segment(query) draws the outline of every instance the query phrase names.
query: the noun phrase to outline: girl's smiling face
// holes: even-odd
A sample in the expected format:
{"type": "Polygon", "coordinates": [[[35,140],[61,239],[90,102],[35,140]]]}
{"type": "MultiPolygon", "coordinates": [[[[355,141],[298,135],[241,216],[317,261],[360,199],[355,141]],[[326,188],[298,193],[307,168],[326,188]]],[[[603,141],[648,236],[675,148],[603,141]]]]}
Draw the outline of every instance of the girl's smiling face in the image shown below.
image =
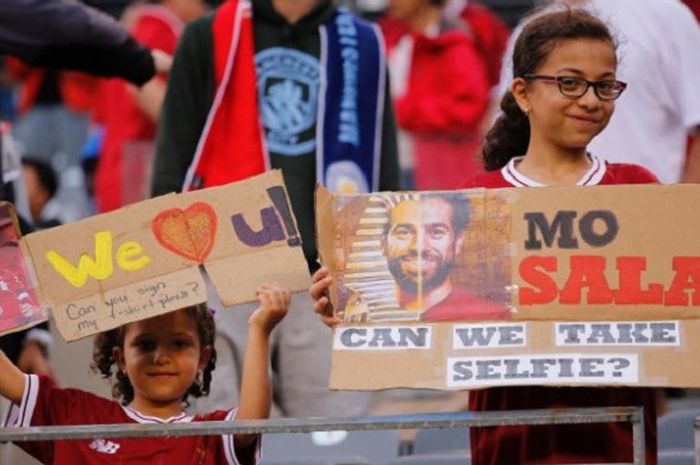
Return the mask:
{"type": "MultiPolygon", "coordinates": [[[[577,98],[567,97],[561,93],[557,83],[551,81],[529,80],[519,77],[514,80],[512,90],[518,104],[529,115],[531,139],[538,147],[546,146],[565,151],[585,149],[592,139],[606,127],[614,110],[614,100],[600,100],[591,85],[583,96],[577,98]]],[[[609,41],[582,38],[562,40],[555,45],[544,62],[533,74],[560,77],[577,77],[591,81],[614,80],[617,62],[614,47],[609,41]]]]}
{"type": "Polygon", "coordinates": [[[123,347],[114,348],[114,355],[120,370],[126,373],[134,390],[134,400],[128,405],[143,414],[165,418],[181,414],[183,398],[201,370],[207,365],[212,350],[208,346],[202,348],[194,315],[184,310],[178,310],[148,319],[128,324],[124,329],[123,347]]]}

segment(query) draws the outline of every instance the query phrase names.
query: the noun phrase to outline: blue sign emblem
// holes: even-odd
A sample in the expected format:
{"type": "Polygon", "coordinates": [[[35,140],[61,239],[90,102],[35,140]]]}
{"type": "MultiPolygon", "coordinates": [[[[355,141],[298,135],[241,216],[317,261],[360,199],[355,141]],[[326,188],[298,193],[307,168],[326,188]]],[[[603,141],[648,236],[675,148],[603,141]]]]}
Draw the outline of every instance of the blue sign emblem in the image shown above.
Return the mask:
{"type": "Polygon", "coordinates": [[[316,133],[312,129],[316,122],[318,103],[320,65],[318,59],[308,54],[290,48],[274,47],[258,52],[255,58],[258,81],[258,87],[263,125],[266,135],[267,148],[270,152],[288,156],[298,156],[314,151],[316,146],[316,133]]]}

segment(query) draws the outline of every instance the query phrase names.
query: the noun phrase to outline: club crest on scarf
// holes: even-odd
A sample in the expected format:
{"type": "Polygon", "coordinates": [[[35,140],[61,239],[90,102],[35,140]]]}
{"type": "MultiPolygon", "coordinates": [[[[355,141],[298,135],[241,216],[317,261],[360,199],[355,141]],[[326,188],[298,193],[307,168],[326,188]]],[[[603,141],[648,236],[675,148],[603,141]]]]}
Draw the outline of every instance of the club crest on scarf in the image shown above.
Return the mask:
{"type": "Polygon", "coordinates": [[[325,185],[331,192],[347,194],[358,193],[364,193],[369,192],[369,187],[365,176],[360,167],[355,163],[348,160],[331,163],[328,167],[326,173],[325,185]]]}
{"type": "Polygon", "coordinates": [[[273,47],[256,54],[255,58],[260,99],[260,106],[268,149],[272,152],[288,156],[296,156],[308,153],[315,149],[316,143],[314,128],[318,104],[319,74],[319,61],[311,55],[287,48],[273,47]]]}
{"type": "Polygon", "coordinates": [[[249,3],[230,0],[217,9],[213,27],[217,92],[184,184],[185,190],[221,185],[262,173],[279,162],[278,156],[299,156],[316,154],[316,181],[326,185],[336,192],[361,192],[376,191],[379,186],[379,162],[382,145],[386,80],[386,65],[383,42],[377,26],[358,18],[341,8],[318,28],[321,48],[319,58],[286,47],[271,47],[256,54],[249,3]]]}

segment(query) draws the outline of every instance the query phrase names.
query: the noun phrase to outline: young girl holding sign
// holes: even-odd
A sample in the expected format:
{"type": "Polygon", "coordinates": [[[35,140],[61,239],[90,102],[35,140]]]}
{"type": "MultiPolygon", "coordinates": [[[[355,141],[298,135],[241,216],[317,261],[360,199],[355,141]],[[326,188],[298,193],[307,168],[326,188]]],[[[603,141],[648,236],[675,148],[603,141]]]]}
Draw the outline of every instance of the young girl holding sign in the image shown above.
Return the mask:
{"type": "MultiPolygon", "coordinates": [[[[615,43],[607,26],[591,14],[578,8],[543,15],[533,20],[524,28],[515,45],[513,58],[514,76],[511,91],[505,95],[501,104],[502,114],[488,134],[484,150],[484,162],[487,172],[469,181],[464,187],[525,187],[530,186],[653,183],[658,181],[648,170],[636,165],[610,164],[588,153],[586,147],[605,127],[614,110],[614,101],[624,91],[626,84],[615,79],[617,61],[615,43]]],[[[622,423],[603,424],[551,426],[510,426],[472,429],[472,464],[477,465],[503,465],[508,464],[626,462],[632,461],[631,425],[622,423]]],[[[656,465],[656,416],[654,390],[639,388],[597,388],[507,387],[474,391],[470,393],[470,409],[477,411],[532,409],[565,407],[641,406],[645,408],[646,463],[656,465]]],[[[311,294],[316,300],[315,309],[331,327],[341,321],[332,314],[326,292],[333,281],[326,267],[314,274],[311,294]]]]}
{"type": "MultiPolygon", "coordinates": [[[[587,152],[587,146],[606,126],[614,110],[615,102],[627,85],[615,79],[617,60],[614,38],[604,23],[584,10],[572,9],[543,15],[529,22],[516,41],[513,54],[513,84],[501,103],[502,114],[487,135],[483,151],[484,162],[487,172],[468,181],[464,187],[527,187],[557,185],[584,185],[656,183],[657,179],[646,168],[629,164],[610,164],[587,152]]],[[[538,463],[627,462],[632,460],[631,424],[626,423],[550,426],[514,426],[471,429],[473,465],[538,463]]],[[[500,387],[470,392],[470,409],[476,411],[532,409],[562,407],[643,406],[645,415],[646,464],[656,465],[656,415],[654,390],[645,388],[500,387]]]]}
{"type": "MultiPolygon", "coordinates": [[[[94,344],[93,367],[108,379],[116,372],[113,394],[121,403],[75,389],[59,389],[47,377],[22,374],[0,351],[0,394],[14,403],[6,422],[7,426],[81,425],[114,423],[141,424],[268,418],[271,404],[271,388],[269,374],[269,333],[286,314],[290,299],[290,291],[276,286],[266,285],[258,290],[259,307],[249,318],[249,338],[246,350],[239,408],[202,415],[188,416],[183,410],[189,395],[197,397],[208,394],[216,357],[214,346],[215,325],[213,317],[205,305],[197,305],[125,325],[97,336],[94,344]]],[[[24,442],[18,445],[44,464],[111,464],[150,465],[154,463],[210,465],[257,464],[260,456],[260,441],[258,435],[186,436],[175,438],[108,439],[24,442]]]]}

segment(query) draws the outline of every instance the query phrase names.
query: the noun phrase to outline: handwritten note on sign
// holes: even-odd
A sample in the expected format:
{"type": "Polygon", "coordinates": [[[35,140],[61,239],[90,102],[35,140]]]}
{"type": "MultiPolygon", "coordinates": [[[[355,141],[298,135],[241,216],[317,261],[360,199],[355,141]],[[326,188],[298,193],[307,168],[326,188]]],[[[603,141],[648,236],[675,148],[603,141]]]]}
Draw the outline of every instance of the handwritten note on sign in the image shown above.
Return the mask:
{"type": "Polygon", "coordinates": [[[206,301],[206,289],[199,267],[205,267],[223,303],[228,305],[255,300],[255,289],[264,283],[274,281],[296,290],[307,289],[309,279],[296,224],[292,215],[281,174],[274,171],[245,181],[184,194],[171,194],[131,205],[116,211],[57,228],[28,235],[24,240],[42,291],[42,300],[53,309],[59,329],[66,339],[72,340],[134,321],[206,301]]]}
{"type": "Polygon", "coordinates": [[[105,230],[94,233],[94,258],[85,254],[81,256],[76,266],[55,250],[49,250],[45,253],[45,257],[57,273],[67,280],[70,284],[77,288],[83,287],[89,277],[99,280],[105,280],[114,274],[114,261],[118,267],[126,271],[137,271],[148,265],[152,260],[144,253],[142,245],[135,241],[127,241],[119,245],[117,250],[113,252],[113,235],[111,231],[105,230]]]}
{"type": "Polygon", "coordinates": [[[188,268],[165,276],[143,281],[138,283],[107,291],[102,295],[97,295],[55,306],[53,311],[58,329],[66,340],[73,340],[122,325],[126,322],[144,319],[174,310],[206,301],[206,288],[201,275],[197,269],[188,268]]]}

